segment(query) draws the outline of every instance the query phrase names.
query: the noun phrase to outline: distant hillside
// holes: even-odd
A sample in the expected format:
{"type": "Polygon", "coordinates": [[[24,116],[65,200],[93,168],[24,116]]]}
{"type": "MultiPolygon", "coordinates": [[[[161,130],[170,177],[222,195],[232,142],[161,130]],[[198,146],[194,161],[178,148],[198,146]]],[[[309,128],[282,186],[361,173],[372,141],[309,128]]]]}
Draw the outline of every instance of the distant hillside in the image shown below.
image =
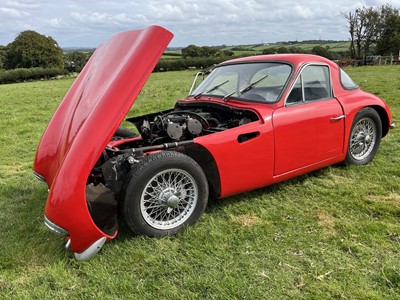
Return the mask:
{"type": "Polygon", "coordinates": [[[62,48],[62,50],[64,53],[73,52],[93,52],[97,49],[96,48],[86,47],[64,47],[66,48],[62,48]]]}
{"type": "MultiPolygon", "coordinates": [[[[336,52],[345,52],[349,50],[350,45],[350,41],[343,41],[321,40],[308,40],[306,41],[293,41],[283,42],[269,43],[259,44],[241,45],[237,45],[225,46],[227,45],[216,46],[222,50],[229,50],[234,52],[235,56],[246,55],[252,55],[261,54],[263,50],[271,48],[275,48],[284,47],[288,48],[293,47],[300,48],[306,50],[310,50],[316,46],[321,46],[326,48],[331,51],[336,52]]],[[[176,47],[172,48],[167,48],[162,58],[178,58],[182,48],[176,47]]]]}
{"type": "MultiPolygon", "coordinates": [[[[311,40],[307,41],[295,41],[283,42],[269,43],[259,44],[241,45],[237,45],[225,46],[227,45],[215,46],[222,50],[228,50],[233,51],[235,56],[252,55],[261,54],[263,50],[271,48],[275,48],[284,47],[288,48],[293,47],[300,48],[306,50],[310,50],[316,46],[321,46],[326,48],[331,51],[336,52],[345,52],[349,50],[350,45],[349,41],[316,40],[315,40],[311,40]]],[[[184,47],[168,47],[161,58],[168,59],[176,59],[181,57],[181,49],[184,47]]],[[[86,52],[86,53],[95,51],[95,48],[83,47],[67,47],[62,49],[64,53],[73,52],[86,52]]]]}
{"type": "Polygon", "coordinates": [[[338,52],[348,51],[350,46],[350,42],[348,41],[305,41],[299,42],[295,41],[297,42],[282,42],[266,44],[262,45],[258,45],[252,49],[256,50],[263,51],[262,50],[275,47],[275,48],[282,47],[297,47],[306,50],[310,50],[314,47],[317,46],[321,46],[327,48],[331,51],[338,52]]]}

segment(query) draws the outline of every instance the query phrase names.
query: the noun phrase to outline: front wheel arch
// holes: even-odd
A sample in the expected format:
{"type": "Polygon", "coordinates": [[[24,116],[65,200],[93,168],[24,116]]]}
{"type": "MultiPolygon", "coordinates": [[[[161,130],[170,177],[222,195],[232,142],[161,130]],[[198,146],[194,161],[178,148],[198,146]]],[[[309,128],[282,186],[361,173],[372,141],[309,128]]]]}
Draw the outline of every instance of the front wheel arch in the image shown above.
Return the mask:
{"type": "Polygon", "coordinates": [[[204,172],[207,178],[211,195],[218,198],[221,194],[221,184],[219,171],[216,163],[214,158],[210,152],[204,146],[195,143],[187,145],[183,148],[182,153],[190,157],[194,160],[200,165],[204,172]]]}
{"type": "Polygon", "coordinates": [[[185,226],[193,224],[200,218],[206,207],[208,200],[208,187],[207,180],[203,171],[199,165],[192,159],[186,155],[173,151],[163,151],[146,156],[137,163],[133,165],[128,177],[126,184],[126,189],[122,205],[122,210],[124,218],[129,228],[135,233],[150,236],[163,236],[177,233],[185,226]]]}

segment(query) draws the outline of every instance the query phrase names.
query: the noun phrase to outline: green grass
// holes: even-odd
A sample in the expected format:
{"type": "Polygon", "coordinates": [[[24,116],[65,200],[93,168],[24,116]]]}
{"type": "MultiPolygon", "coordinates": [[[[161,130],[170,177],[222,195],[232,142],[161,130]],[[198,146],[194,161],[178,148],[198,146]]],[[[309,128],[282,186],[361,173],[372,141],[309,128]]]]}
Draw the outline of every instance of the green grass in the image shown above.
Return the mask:
{"type": "MultiPolygon", "coordinates": [[[[0,86],[1,163],[0,169],[0,294],[3,299],[284,299],[398,299],[400,292],[400,136],[399,129],[394,130],[383,140],[377,156],[370,165],[357,167],[332,166],[279,184],[225,199],[211,202],[199,223],[172,237],[162,238],[135,237],[123,226],[118,237],[103,248],[101,252],[90,261],[77,261],[63,248],[64,240],[50,232],[43,226],[43,211],[48,189],[33,178],[31,167],[37,145],[48,121],[74,79],[68,79],[24,83],[0,86]]],[[[170,107],[175,100],[187,94],[195,72],[153,73],[129,115],[132,116],[170,107]]],[[[400,66],[348,68],[348,72],[363,89],[377,94],[388,102],[396,119],[400,114],[400,66]]]]}

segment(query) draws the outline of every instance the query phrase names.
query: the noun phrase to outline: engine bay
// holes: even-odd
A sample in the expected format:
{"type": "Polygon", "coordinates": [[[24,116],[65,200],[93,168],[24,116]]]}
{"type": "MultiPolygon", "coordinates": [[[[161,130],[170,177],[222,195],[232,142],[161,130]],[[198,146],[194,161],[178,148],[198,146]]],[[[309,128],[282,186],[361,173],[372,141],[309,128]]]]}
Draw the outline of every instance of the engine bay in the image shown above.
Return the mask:
{"type": "Polygon", "coordinates": [[[174,109],[132,118],[126,120],[134,124],[141,137],[141,141],[136,142],[142,145],[136,145],[136,147],[141,146],[148,146],[171,142],[177,142],[189,140],[197,137],[219,132],[255,121],[259,119],[256,114],[252,111],[234,108],[229,106],[202,102],[178,102],[174,109]]]}
{"type": "Polygon", "coordinates": [[[100,157],[92,171],[88,179],[88,184],[92,183],[96,186],[101,182],[117,196],[124,183],[124,179],[128,173],[132,165],[145,156],[147,152],[171,149],[190,144],[192,144],[194,138],[220,132],[259,120],[258,116],[255,112],[248,110],[234,108],[230,106],[217,104],[208,102],[186,102],[182,101],[177,103],[173,109],[131,118],[126,120],[134,125],[140,135],[135,135],[132,131],[130,136],[120,135],[116,133],[100,157]]]}

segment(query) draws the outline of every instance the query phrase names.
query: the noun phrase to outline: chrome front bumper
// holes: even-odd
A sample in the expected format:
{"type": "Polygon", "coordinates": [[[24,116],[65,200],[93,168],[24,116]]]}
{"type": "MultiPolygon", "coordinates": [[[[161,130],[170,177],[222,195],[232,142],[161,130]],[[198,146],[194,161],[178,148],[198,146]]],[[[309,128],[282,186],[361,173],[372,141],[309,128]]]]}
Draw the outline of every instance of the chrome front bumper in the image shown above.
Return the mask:
{"type": "MultiPolygon", "coordinates": [[[[101,237],[103,238],[98,239],[85,250],[83,252],[79,253],[74,252],[74,255],[76,259],[81,260],[86,260],[91,259],[94,255],[98,253],[105,243],[106,243],[107,239],[106,237],[101,237]]],[[[47,228],[51,231],[59,235],[65,236],[69,236],[69,234],[66,230],[52,222],[45,216],[44,217],[44,222],[47,228]]],[[[71,242],[70,238],[67,238],[67,241],[65,247],[68,250],[70,247],[71,242]]]]}
{"type": "Polygon", "coordinates": [[[45,216],[44,217],[44,222],[46,227],[51,231],[59,235],[66,236],[70,235],[69,234],[68,231],[67,231],[61,227],[57,225],[51,221],[45,216]]]}

